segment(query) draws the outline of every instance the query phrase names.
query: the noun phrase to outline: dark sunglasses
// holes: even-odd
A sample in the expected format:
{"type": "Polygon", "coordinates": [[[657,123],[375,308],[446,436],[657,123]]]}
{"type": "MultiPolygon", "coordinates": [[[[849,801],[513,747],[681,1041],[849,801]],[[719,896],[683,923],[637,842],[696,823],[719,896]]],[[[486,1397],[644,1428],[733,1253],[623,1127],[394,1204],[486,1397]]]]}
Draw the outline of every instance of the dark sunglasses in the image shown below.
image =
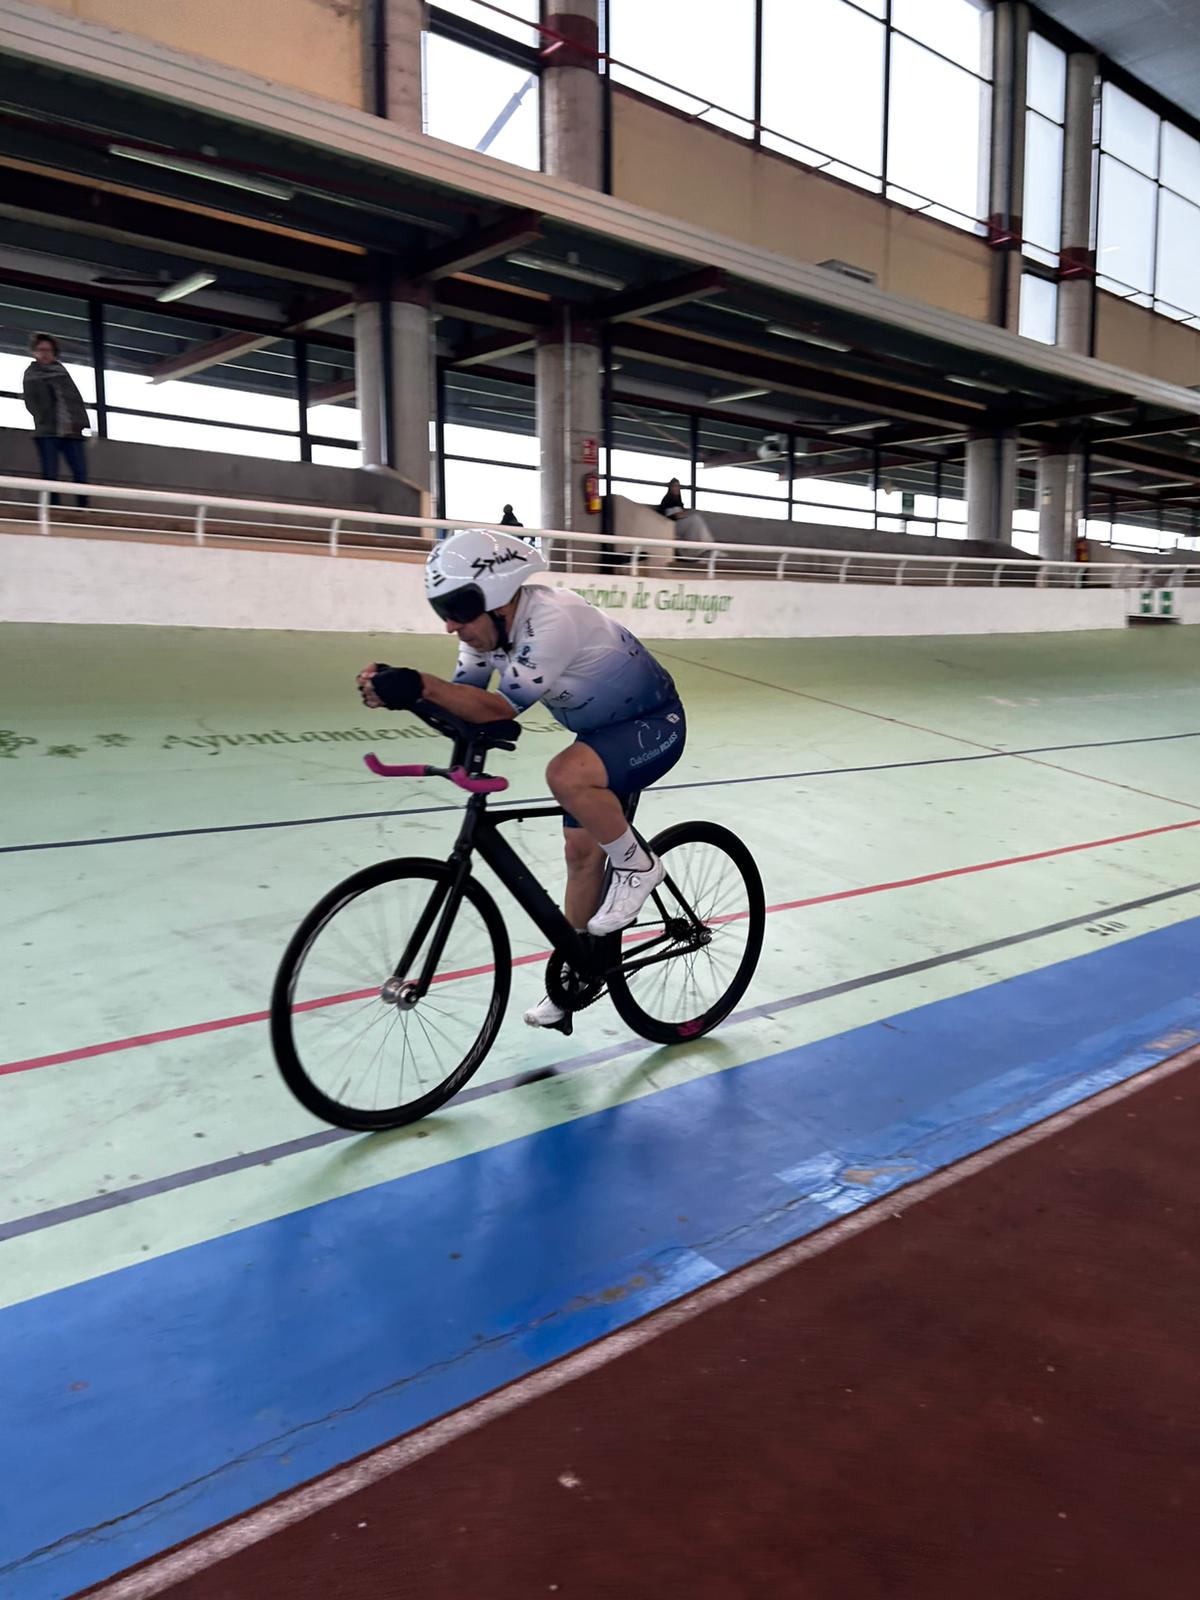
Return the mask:
{"type": "Polygon", "coordinates": [[[475,584],[453,590],[449,594],[430,596],[430,605],[442,620],[462,624],[470,623],[482,615],[486,608],[482,592],[475,584]]]}

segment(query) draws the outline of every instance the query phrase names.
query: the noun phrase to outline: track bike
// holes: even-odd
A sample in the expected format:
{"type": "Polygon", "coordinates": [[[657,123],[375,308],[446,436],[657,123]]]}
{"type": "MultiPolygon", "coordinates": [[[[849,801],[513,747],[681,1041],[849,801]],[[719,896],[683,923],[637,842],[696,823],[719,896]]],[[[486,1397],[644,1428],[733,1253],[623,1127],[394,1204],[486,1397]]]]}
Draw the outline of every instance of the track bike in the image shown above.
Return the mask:
{"type": "MultiPolygon", "coordinates": [[[[560,1030],[570,1033],[574,1015],[606,994],[623,1020],[636,1034],[662,1045],[698,1039],[716,1027],[742,998],[760,957],[765,919],[763,886],[753,856],[736,834],[710,821],[679,822],[642,844],[664,862],[665,876],[630,927],[600,938],[574,931],[531,869],[500,834],[509,824],[564,815],[553,805],[489,807],[489,798],[508,789],[507,780],[484,771],[489,753],[514,749],[522,729],[514,720],[474,725],[419,700],[413,714],[452,742],[451,766],[387,765],[372,753],[363,759],[381,777],[440,777],[468,793],[458,837],[447,861],[415,856],[386,861],[356,872],[327,893],[301,922],[283,955],[272,993],[270,1023],[275,1060],[289,1089],[312,1114],[333,1125],[363,1131],[397,1128],[426,1116],[458,1093],[485,1060],[504,1018],[514,966],[545,960],[545,992],[566,1014],[560,1030]],[[498,904],[471,869],[478,854],[543,935],[547,949],[514,957],[498,904]]],[[[636,804],[625,807],[632,827],[636,804]]]]}

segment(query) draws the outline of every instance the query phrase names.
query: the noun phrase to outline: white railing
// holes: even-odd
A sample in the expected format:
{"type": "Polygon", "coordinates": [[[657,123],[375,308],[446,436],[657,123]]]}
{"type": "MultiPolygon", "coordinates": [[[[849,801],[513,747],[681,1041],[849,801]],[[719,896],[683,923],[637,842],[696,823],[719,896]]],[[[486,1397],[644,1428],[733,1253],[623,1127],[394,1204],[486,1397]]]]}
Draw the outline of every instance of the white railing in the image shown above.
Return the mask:
{"type": "MultiPolygon", "coordinates": [[[[663,573],[692,578],[751,578],[907,585],[1066,587],[1097,586],[1134,588],[1200,586],[1200,564],[1161,559],[1072,562],[907,552],[903,554],[797,546],[722,542],[702,544],[641,536],[604,536],[543,529],[522,529],[522,535],[538,543],[555,569],[589,576],[663,573]]],[[[177,538],[200,545],[255,544],[325,549],[332,556],[366,552],[410,560],[422,554],[442,531],[500,525],[425,516],[405,516],[358,508],[313,506],[190,492],[50,481],[0,475],[0,531],[27,531],[31,523],[44,535],[86,532],[89,536],[177,538]],[[92,502],[87,510],[70,503],[83,494],[92,502]],[[68,503],[62,507],[51,505],[52,495],[68,503]]]]}

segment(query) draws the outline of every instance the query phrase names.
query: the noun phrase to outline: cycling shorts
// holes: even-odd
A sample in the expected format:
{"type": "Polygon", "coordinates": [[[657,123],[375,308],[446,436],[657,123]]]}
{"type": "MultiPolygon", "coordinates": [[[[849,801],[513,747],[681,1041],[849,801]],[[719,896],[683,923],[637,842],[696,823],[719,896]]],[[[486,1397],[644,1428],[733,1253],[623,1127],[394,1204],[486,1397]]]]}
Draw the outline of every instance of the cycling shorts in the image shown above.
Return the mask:
{"type": "MultiPolygon", "coordinates": [[[[676,699],[648,715],[577,734],[577,741],[594,750],[604,765],[610,790],[626,803],[658,781],[675,766],[683,752],[686,740],[686,720],[681,703],[676,699]]],[[[569,815],[564,815],[564,827],[578,827],[579,823],[569,815]]]]}

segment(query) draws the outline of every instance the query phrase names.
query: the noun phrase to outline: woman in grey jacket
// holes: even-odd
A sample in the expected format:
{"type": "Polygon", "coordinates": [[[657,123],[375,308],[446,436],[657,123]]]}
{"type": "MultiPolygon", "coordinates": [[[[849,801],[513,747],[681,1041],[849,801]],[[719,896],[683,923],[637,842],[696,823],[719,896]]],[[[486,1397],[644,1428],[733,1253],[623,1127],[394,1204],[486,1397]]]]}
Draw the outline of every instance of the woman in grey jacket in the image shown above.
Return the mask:
{"type": "MultiPolygon", "coordinates": [[[[49,334],[37,333],[30,344],[34,359],[25,372],[23,386],[24,402],[34,421],[34,438],[39,452],[42,478],[57,480],[59,455],[64,456],[76,482],[87,483],[84,432],[89,426],[89,419],[79,390],[60,360],[58,342],[49,334]]],[[[88,502],[84,496],[77,503],[87,506],[88,502]]],[[[51,502],[57,505],[59,496],[54,495],[51,502]]]]}

